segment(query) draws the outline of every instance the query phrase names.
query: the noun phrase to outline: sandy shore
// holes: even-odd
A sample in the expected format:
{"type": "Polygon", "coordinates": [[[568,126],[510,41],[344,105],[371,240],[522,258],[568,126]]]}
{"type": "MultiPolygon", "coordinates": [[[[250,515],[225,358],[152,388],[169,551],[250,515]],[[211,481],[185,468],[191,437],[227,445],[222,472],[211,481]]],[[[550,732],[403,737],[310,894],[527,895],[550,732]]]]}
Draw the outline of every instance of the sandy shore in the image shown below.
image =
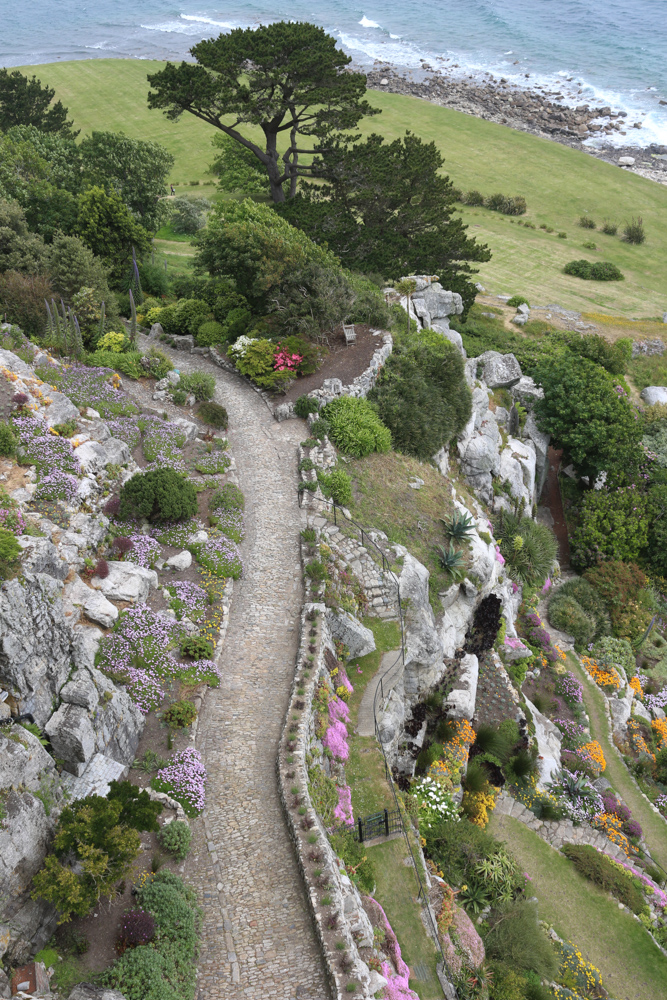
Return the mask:
{"type": "Polygon", "coordinates": [[[463,79],[452,72],[455,68],[439,70],[424,62],[419,81],[386,64],[378,63],[367,74],[369,89],[415,96],[433,103],[567,145],[667,186],[667,146],[652,144],[645,147],[605,142],[606,137],[619,138],[642,127],[641,116],[634,117],[612,108],[583,104],[573,108],[559,101],[564,95],[556,90],[520,88],[490,74],[485,82],[473,79],[463,79]],[[596,146],[585,144],[590,138],[597,139],[596,146]]]}

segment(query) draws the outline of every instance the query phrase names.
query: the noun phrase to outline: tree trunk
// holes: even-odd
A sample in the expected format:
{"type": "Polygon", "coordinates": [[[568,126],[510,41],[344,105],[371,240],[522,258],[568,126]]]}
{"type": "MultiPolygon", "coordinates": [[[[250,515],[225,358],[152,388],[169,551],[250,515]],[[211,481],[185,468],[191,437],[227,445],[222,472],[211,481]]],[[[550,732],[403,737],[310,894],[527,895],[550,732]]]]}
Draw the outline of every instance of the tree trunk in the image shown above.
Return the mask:
{"type": "Polygon", "coordinates": [[[266,165],[270,186],[271,196],[274,203],[281,203],[285,201],[285,195],[282,184],[284,178],[278,158],[277,145],[277,132],[269,131],[265,128],[264,130],[266,138],[266,153],[269,157],[269,161],[266,165]]]}

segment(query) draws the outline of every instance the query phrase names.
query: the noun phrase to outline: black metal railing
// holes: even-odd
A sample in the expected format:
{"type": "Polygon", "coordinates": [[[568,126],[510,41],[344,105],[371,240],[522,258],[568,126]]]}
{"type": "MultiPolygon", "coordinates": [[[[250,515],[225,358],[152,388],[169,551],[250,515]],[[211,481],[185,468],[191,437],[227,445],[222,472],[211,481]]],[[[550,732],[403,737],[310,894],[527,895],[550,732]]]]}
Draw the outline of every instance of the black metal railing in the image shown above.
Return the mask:
{"type": "Polygon", "coordinates": [[[394,810],[389,811],[398,815],[399,828],[402,833],[410,856],[418,887],[417,897],[421,904],[434,942],[439,953],[442,965],[449,975],[450,982],[454,982],[454,977],[444,956],[437,928],[429,902],[427,890],[420,873],[421,857],[418,863],[404,818],[405,808],[401,806],[381,736],[378,721],[378,714],[401,675],[405,664],[405,635],[403,611],[400,594],[400,582],[392,570],[383,551],[370,536],[368,530],[355,522],[343,508],[332,500],[322,499],[311,494],[309,498],[325,505],[329,511],[333,510],[334,522],[337,526],[336,510],[339,509],[347,524],[352,524],[360,531],[362,543],[367,549],[370,544],[381,556],[383,568],[393,579],[396,585],[398,614],[401,636],[401,649],[395,662],[381,677],[375,691],[373,703],[373,712],[375,733],[383,756],[386,780],[390,788],[394,802],[394,810]]]}
{"type": "Polygon", "coordinates": [[[356,840],[360,843],[379,837],[387,837],[394,833],[402,833],[402,820],[399,809],[389,810],[385,808],[379,812],[363,817],[358,817],[354,828],[356,840]]]}

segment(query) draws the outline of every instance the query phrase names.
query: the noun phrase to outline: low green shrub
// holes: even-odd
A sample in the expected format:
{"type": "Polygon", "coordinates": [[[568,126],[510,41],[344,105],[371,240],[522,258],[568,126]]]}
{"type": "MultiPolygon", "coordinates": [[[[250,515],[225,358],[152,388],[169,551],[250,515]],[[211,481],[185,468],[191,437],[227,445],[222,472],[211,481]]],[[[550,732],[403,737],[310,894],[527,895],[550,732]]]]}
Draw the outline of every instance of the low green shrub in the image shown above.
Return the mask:
{"type": "Polygon", "coordinates": [[[611,235],[616,235],[618,230],[618,225],[608,220],[604,220],[601,230],[604,234],[611,235]]]}
{"type": "Polygon", "coordinates": [[[360,458],[375,451],[386,452],[391,449],[391,434],[368,401],[362,398],[344,396],[329,403],[324,409],[323,413],[330,426],[330,436],[335,446],[344,453],[360,458]]]}
{"type": "Polygon", "coordinates": [[[344,507],[348,507],[353,503],[352,485],[350,477],[343,469],[334,468],[329,473],[318,471],[317,477],[325,497],[332,499],[337,504],[344,507]]]}
{"type": "Polygon", "coordinates": [[[595,242],[591,241],[585,241],[582,245],[584,248],[592,250],[596,250],[597,249],[597,245],[595,242]]]}
{"type": "Polygon", "coordinates": [[[146,374],[145,370],[142,366],[142,356],[140,352],[135,350],[119,353],[101,350],[97,350],[93,353],[85,356],[86,363],[94,367],[106,367],[123,374],[135,380],[146,374]]]}
{"type": "Polygon", "coordinates": [[[576,649],[582,649],[592,642],[595,634],[595,623],[591,616],[587,614],[575,599],[556,592],[550,600],[548,608],[548,619],[552,626],[574,637],[576,649]]]}
{"type": "Polygon", "coordinates": [[[315,439],[319,441],[323,440],[329,433],[331,428],[329,421],[321,417],[316,419],[311,426],[311,433],[315,439]]]}
{"type": "Polygon", "coordinates": [[[489,918],[489,929],[485,939],[485,945],[487,957],[505,962],[514,969],[526,972],[531,971],[542,977],[552,979],[557,969],[557,959],[548,939],[538,924],[537,909],[533,903],[521,899],[493,910],[489,918]]]}
{"type": "Polygon", "coordinates": [[[192,832],[188,823],[181,820],[175,820],[163,826],[162,826],[158,835],[158,839],[162,847],[175,857],[178,860],[184,860],[188,855],[192,838],[192,832]]]}
{"type": "Polygon", "coordinates": [[[508,300],[506,304],[511,307],[515,308],[522,304],[530,305],[529,301],[523,296],[519,295],[514,295],[508,300]]]}
{"type": "Polygon", "coordinates": [[[587,229],[596,229],[596,224],[594,220],[588,216],[582,216],[579,218],[578,225],[581,227],[587,229]]]}
{"type": "Polygon", "coordinates": [[[311,766],[308,771],[309,780],[308,785],[309,791],[313,805],[327,828],[335,826],[336,820],[334,813],[339,801],[339,792],[338,787],[334,779],[326,775],[320,766],[311,766]]]}
{"type": "Polygon", "coordinates": [[[162,350],[155,347],[151,347],[142,358],[142,367],[154,378],[159,381],[167,375],[169,371],[174,369],[173,363],[167,354],[162,350]]]}
{"type": "MultiPolygon", "coordinates": [[[[186,700],[178,700],[170,705],[163,715],[163,721],[173,728],[185,728],[191,725],[197,717],[197,709],[193,702],[186,700]]],[[[208,659],[209,657],[200,657],[208,659]]]]}
{"type": "Polygon", "coordinates": [[[119,515],[122,520],[143,517],[151,521],[182,521],[194,516],[197,512],[197,495],[193,486],[186,477],[167,467],[147,472],[135,474],[121,489],[119,515]]]}
{"type": "Polygon", "coordinates": [[[201,371],[182,374],[179,383],[179,388],[193,395],[197,401],[204,401],[212,399],[215,389],[215,377],[211,374],[201,371]]]}
{"type": "Polygon", "coordinates": [[[232,483],[225,483],[213,492],[209,500],[209,512],[222,511],[226,512],[241,511],[245,510],[245,501],[244,496],[240,488],[232,483]]]}
{"type": "Polygon", "coordinates": [[[611,630],[609,616],[604,602],[598,591],[585,579],[579,577],[567,581],[558,588],[552,597],[552,602],[558,595],[574,599],[588,616],[592,619],[595,629],[594,638],[598,639],[605,635],[609,635],[611,630]]]}
{"type": "Polygon", "coordinates": [[[624,276],[617,266],[609,262],[591,262],[584,259],[569,262],[564,268],[564,273],[578,277],[585,280],[611,281],[624,280],[624,276]]]}
{"type": "Polygon", "coordinates": [[[369,395],[369,399],[376,407],[380,418],[389,430],[395,449],[423,460],[428,460],[462,430],[471,415],[471,393],[465,379],[463,358],[455,346],[439,334],[424,330],[418,336],[403,337],[387,360],[376,385],[369,395]]]}
{"type": "Polygon", "coordinates": [[[215,320],[206,320],[199,328],[195,337],[196,345],[203,346],[210,346],[223,343],[226,339],[224,326],[215,320]]]}
{"type": "Polygon", "coordinates": [[[644,244],[646,237],[642,217],[633,218],[633,219],[624,226],[622,241],[636,245],[644,244]]]}
{"type": "Polygon", "coordinates": [[[484,206],[485,202],[484,197],[478,190],[471,190],[466,193],[463,199],[464,203],[473,207],[479,207],[484,206]]]}
{"type": "Polygon", "coordinates": [[[191,636],[181,640],[180,649],[182,655],[191,657],[194,660],[212,659],[214,649],[211,641],[200,636],[191,636]]]}
{"type": "Polygon", "coordinates": [[[0,579],[6,579],[15,569],[18,563],[22,549],[13,533],[4,528],[0,528],[0,579]]]}
{"type": "Polygon", "coordinates": [[[12,457],[16,452],[18,441],[18,437],[13,426],[5,421],[0,421],[0,455],[4,457],[12,457]]]}
{"type": "Polygon", "coordinates": [[[299,397],[298,397],[294,404],[294,411],[297,416],[305,419],[309,414],[318,412],[319,408],[318,401],[313,397],[304,395],[299,397]]]}
{"type": "Polygon", "coordinates": [[[343,861],[348,875],[364,896],[373,893],[376,883],[375,867],[367,849],[356,841],[351,831],[342,830],[330,836],[330,841],[334,850],[343,861]]]}
{"type": "Polygon", "coordinates": [[[597,564],[601,557],[607,560],[629,562],[637,560],[647,544],[650,520],[648,516],[649,504],[647,496],[634,489],[589,490],[583,498],[579,511],[579,519],[571,540],[571,555],[573,567],[580,569],[597,564]]]}
{"type": "Polygon", "coordinates": [[[228,426],[228,414],[225,407],[214,402],[204,402],[197,408],[197,417],[210,427],[220,430],[226,430],[228,426]]]}
{"type": "Polygon", "coordinates": [[[616,866],[611,859],[590,845],[574,844],[565,844],[561,849],[562,853],[571,860],[581,874],[611,894],[637,915],[647,908],[641,889],[641,882],[624,869],[616,866]]]}

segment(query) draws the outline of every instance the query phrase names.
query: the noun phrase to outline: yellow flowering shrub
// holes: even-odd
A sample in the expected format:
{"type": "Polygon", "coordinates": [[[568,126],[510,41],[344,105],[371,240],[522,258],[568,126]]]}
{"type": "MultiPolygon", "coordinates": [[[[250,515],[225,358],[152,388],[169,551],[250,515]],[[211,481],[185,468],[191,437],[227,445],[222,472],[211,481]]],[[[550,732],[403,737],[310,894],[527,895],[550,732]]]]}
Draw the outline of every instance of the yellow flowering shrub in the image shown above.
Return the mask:
{"type": "Polygon", "coordinates": [[[667,719],[656,719],[652,721],[651,725],[653,729],[657,734],[659,741],[659,749],[661,749],[665,746],[667,746],[667,719]]]}
{"type": "Polygon", "coordinates": [[[444,744],[442,758],[434,762],[429,768],[428,775],[446,785],[451,784],[452,788],[457,786],[460,782],[460,775],[467,761],[470,746],[474,743],[476,735],[469,721],[464,719],[454,722],[455,733],[452,738],[444,744]]]}
{"type": "Polygon", "coordinates": [[[489,821],[489,813],[495,809],[496,803],[496,796],[498,789],[493,788],[486,792],[464,792],[462,803],[462,811],[471,822],[483,829],[485,828],[489,821]]]}
{"type": "Polygon", "coordinates": [[[595,766],[599,773],[603,772],[606,768],[606,763],[601,745],[598,741],[593,740],[578,748],[577,752],[577,756],[595,766]]]}
{"type": "Polygon", "coordinates": [[[620,818],[614,814],[602,813],[595,817],[593,824],[599,830],[612,842],[618,846],[623,850],[628,858],[637,853],[627,837],[622,831],[622,822],[620,818]]]}
{"type": "Polygon", "coordinates": [[[628,740],[633,751],[637,753],[644,753],[651,757],[655,763],[655,756],[650,750],[641,732],[639,725],[635,719],[632,718],[628,720],[627,727],[628,740]]]}
{"type": "MultiPolygon", "coordinates": [[[[556,978],[559,984],[567,989],[570,989],[581,996],[590,997],[597,997],[606,995],[603,989],[601,973],[599,969],[584,959],[578,948],[571,942],[565,942],[560,946],[561,958],[559,970],[556,978]]],[[[560,996],[556,991],[555,995],[560,996]]]]}
{"type": "Polygon", "coordinates": [[[629,683],[629,687],[635,692],[635,696],[641,699],[643,698],[643,692],[640,680],[636,675],[630,679],[629,683]]]}
{"type": "Polygon", "coordinates": [[[582,656],[581,661],[587,672],[598,685],[603,688],[611,688],[615,690],[621,686],[621,679],[618,673],[612,668],[601,667],[597,662],[586,656],[582,656]]]}

